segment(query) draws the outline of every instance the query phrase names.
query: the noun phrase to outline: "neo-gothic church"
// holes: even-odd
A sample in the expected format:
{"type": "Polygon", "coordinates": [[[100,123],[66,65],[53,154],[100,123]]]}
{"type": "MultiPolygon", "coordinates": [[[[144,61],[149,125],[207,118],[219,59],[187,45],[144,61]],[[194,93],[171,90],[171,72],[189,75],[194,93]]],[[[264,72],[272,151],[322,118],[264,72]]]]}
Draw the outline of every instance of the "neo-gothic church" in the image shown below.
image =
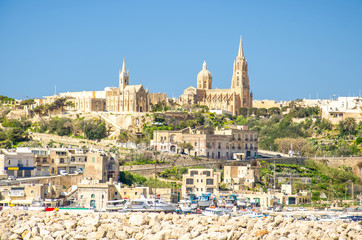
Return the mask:
{"type": "Polygon", "coordinates": [[[119,72],[119,88],[108,88],[105,90],[106,96],[106,110],[116,112],[149,112],[149,94],[148,90],[149,89],[145,90],[142,84],[138,85],[129,85],[129,73],[126,69],[125,60],[123,62],[122,71],[119,72]]]}
{"type": "Polygon", "coordinates": [[[248,64],[244,56],[242,42],[241,38],[240,41],[238,55],[235,61],[234,60],[232,80],[230,89],[212,89],[212,75],[207,69],[206,61],[204,61],[202,69],[197,76],[197,88],[191,86],[184,90],[184,94],[179,97],[182,104],[192,104],[205,105],[212,109],[221,110],[230,112],[234,115],[238,115],[240,108],[245,108],[252,109],[253,95],[250,89],[248,71],[248,64]]]}

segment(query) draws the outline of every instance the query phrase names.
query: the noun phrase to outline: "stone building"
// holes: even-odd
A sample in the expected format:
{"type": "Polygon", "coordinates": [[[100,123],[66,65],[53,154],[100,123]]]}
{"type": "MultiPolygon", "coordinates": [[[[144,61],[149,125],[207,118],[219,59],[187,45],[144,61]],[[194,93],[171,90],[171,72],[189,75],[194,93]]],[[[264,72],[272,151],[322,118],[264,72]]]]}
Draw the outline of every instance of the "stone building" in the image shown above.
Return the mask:
{"type": "Polygon", "coordinates": [[[188,173],[183,175],[182,186],[181,192],[183,197],[190,193],[198,195],[209,193],[214,194],[217,196],[219,195],[219,187],[221,180],[221,173],[217,172],[212,169],[188,169],[188,173]]]}
{"type": "Polygon", "coordinates": [[[149,97],[151,105],[152,104],[157,104],[159,102],[163,102],[163,101],[167,102],[167,94],[165,93],[149,93],[149,97]]]}
{"type": "Polygon", "coordinates": [[[49,186],[45,184],[21,184],[17,185],[5,186],[0,186],[0,191],[2,198],[0,201],[0,206],[8,206],[12,205],[29,206],[35,201],[40,201],[38,200],[44,199],[49,196],[48,191],[49,186]]]}
{"type": "Polygon", "coordinates": [[[145,90],[142,84],[136,85],[129,85],[129,71],[126,70],[125,59],[123,62],[122,71],[119,71],[119,83],[118,87],[107,87],[102,91],[93,91],[71,92],[58,93],[60,95],[48,96],[43,99],[35,99],[35,104],[29,108],[31,109],[42,104],[51,104],[58,98],[63,97],[68,98],[68,101],[73,102],[74,106],[65,107],[66,110],[73,111],[87,112],[98,111],[106,111],[120,113],[131,113],[148,112],[151,100],[156,102],[160,101],[167,100],[167,95],[162,93],[155,93],[150,95],[148,89],[145,90]]]}
{"type": "Polygon", "coordinates": [[[106,210],[108,201],[118,200],[122,198],[118,190],[117,189],[117,185],[113,184],[113,179],[110,179],[111,181],[104,183],[96,183],[92,181],[84,181],[78,184],[78,189],[75,201],[82,207],[91,208],[95,208],[99,210],[106,210]]]}
{"type": "Polygon", "coordinates": [[[151,145],[154,149],[161,151],[174,152],[178,153],[184,150],[180,148],[179,143],[190,143],[194,148],[187,153],[194,156],[202,156],[210,158],[225,159],[234,159],[236,154],[243,154],[247,158],[255,157],[257,155],[258,147],[258,131],[248,130],[247,126],[228,126],[221,129],[215,129],[208,127],[199,127],[194,129],[188,128],[176,131],[160,130],[154,131],[153,138],[151,145]]]}
{"type": "Polygon", "coordinates": [[[69,174],[73,174],[77,171],[81,170],[84,177],[88,177],[99,181],[100,182],[107,182],[110,178],[118,179],[119,167],[118,157],[116,155],[96,150],[68,148],[18,148],[17,151],[12,151],[1,149],[0,160],[0,174],[7,174],[7,176],[14,176],[17,178],[23,177],[46,176],[50,176],[59,175],[61,170],[66,170],[69,174]]]}
{"type": "Polygon", "coordinates": [[[243,188],[241,187],[244,185],[253,188],[255,185],[255,183],[260,181],[260,167],[254,166],[250,166],[252,165],[248,164],[245,166],[224,166],[224,181],[228,186],[231,189],[236,191],[243,188]]]}
{"type": "Polygon", "coordinates": [[[34,160],[33,155],[29,150],[21,148],[19,148],[15,151],[16,150],[1,149],[0,152],[0,174],[7,174],[7,176],[13,176],[16,178],[27,177],[31,177],[35,176],[34,164],[34,160]]]}
{"type": "Polygon", "coordinates": [[[253,95],[250,91],[249,77],[248,72],[248,64],[244,56],[242,42],[241,38],[240,40],[239,49],[238,54],[234,62],[232,80],[230,89],[212,89],[212,74],[207,69],[206,61],[204,61],[202,69],[197,76],[197,87],[188,87],[180,97],[180,102],[185,105],[194,104],[205,105],[212,109],[224,110],[238,116],[240,108],[252,108],[253,100],[253,95]]]}

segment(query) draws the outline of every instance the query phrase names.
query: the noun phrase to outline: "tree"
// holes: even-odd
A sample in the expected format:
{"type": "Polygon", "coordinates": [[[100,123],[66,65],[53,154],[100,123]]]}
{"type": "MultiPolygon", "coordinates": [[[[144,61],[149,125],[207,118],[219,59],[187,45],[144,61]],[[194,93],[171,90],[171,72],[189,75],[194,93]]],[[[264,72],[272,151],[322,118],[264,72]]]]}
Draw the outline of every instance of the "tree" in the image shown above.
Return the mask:
{"type": "Polygon", "coordinates": [[[244,107],[241,107],[239,110],[239,115],[241,115],[245,117],[247,117],[248,113],[248,109],[244,107]]]}
{"type": "Polygon", "coordinates": [[[341,136],[346,136],[348,135],[349,137],[357,133],[357,124],[355,119],[353,118],[346,118],[346,119],[339,122],[338,127],[339,132],[341,136]]]}
{"type": "Polygon", "coordinates": [[[268,109],[267,108],[268,115],[271,116],[275,114],[278,115],[280,115],[280,109],[277,107],[273,107],[268,109]]]}
{"type": "Polygon", "coordinates": [[[190,155],[190,151],[194,149],[193,145],[191,143],[187,142],[188,143],[185,143],[184,147],[186,147],[184,148],[188,150],[188,154],[190,155]]]}
{"type": "Polygon", "coordinates": [[[259,116],[264,116],[264,117],[268,115],[268,112],[266,108],[260,108],[256,111],[256,115],[259,116]]]}
{"type": "Polygon", "coordinates": [[[186,149],[185,143],[181,143],[183,142],[177,144],[177,145],[180,150],[181,148],[181,153],[185,152],[184,151],[184,149],[186,149]]]}
{"type": "Polygon", "coordinates": [[[205,121],[205,119],[203,115],[201,113],[197,112],[196,114],[195,112],[195,119],[198,126],[204,125],[205,121]]]}
{"type": "Polygon", "coordinates": [[[29,99],[21,101],[20,105],[23,106],[27,106],[31,105],[35,103],[35,100],[33,99],[29,99]]]}
{"type": "Polygon", "coordinates": [[[279,151],[284,153],[288,153],[291,150],[293,150],[295,154],[299,153],[300,155],[304,155],[307,153],[313,152],[312,151],[312,147],[310,143],[306,140],[302,138],[277,138],[279,139],[275,139],[275,143],[277,146],[279,151]]]}
{"type": "Polygon", "coordinates": [[[88,139],[93,140],[100,140],[106,137],[106,124],[101,120],[88,120],[85,126],[85,133],[88,139]]]}

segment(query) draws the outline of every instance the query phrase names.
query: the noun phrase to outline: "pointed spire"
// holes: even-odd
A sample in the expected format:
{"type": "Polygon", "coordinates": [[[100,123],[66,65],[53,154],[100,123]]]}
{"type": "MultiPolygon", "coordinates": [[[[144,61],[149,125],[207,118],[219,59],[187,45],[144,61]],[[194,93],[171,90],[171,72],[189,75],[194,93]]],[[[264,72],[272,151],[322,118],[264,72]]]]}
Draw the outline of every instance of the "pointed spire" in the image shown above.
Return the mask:
{"type": "Polygon", "coordinates": [[[243,53],[242,38],[240,35],[240,41],[239,46],[238,57],[243,57],[244,56],[243,53]]]}
{"type": "Polygon", "coordinates": [[[125,73],[126,73],[126,68],[125,61],[125,57],[123,60],[122,72],[125,73]]]}
{"type": "Polygon", "coordinates": [[[204,58],[203,66],[203,70],[206,70],[207,68],[206,60],[204,58]]]}

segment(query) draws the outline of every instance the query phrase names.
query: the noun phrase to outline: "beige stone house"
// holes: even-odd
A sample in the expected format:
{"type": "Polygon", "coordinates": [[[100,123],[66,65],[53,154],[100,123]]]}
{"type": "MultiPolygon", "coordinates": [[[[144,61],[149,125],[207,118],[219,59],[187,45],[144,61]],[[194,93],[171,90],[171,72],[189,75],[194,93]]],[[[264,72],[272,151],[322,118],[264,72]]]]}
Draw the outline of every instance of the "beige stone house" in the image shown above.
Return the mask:
{"type": "Polygon", "coordinates": [[[260,181],[260,167],[256,166],[252,166],[249,164],[245,165],[247,166],[224,166],[224,181],[228,186],[231,190],[237,191],[243,187],[244,186],[251,187],[251,188],[255,187],[255,183],[260,181]]]}
{"type": "Polygon", "coordinates": [[[114,185],[111,178],[111,182],[101,183],[95,183],[95,181],[90,181],[82,182],[78,185],[78,189],[75,201],[81,207],[91,208],[95,208],[101,210],[106,210],[108,201],[118,200],[122,198],[115,184],[114,185]]]}
{"type": "Polygon", "coordinates": [[[204,126],[193,129],[189,128],[177,131],[160,130],[154,131],[153,138],[151,145],[154,149],[161,151],[173,152],[180,153],[184,149],[180,149],[179,143],[188,143],[192,144],[193,148],[189,153],[190,155],[197,156],[202,156],[210,158],[223,159],[233,159],[236,152],[237,153],[243,153],[247,158],[251,158],[257,156],[258,146],[258,135],[257,131],[248,130],[247,126],[227,126],[221,129],[215,129],[208,127],[202,127],[204,126]]]}
{"type": "Polygon", "coordinates": [[[180,102],[185,105],[192,105],[194,104],[205,105],[212,109],[224,110],[238,116],[240,108],[252,108],[253,100],[253,95],[250,89],[248,70],[248,65],[243,52],[242,40],[240,39],[239,49],[238,54],[234,62],[232,80],[230,89],[212,89],[212,74],[207,69],[206,61],[204,61],[202,69],[197,76],[197,87],[188,87],[180,97],[180,102]]]}
{"type": "Polygon", "coordinates": [[[181,193],[183,197],[190,193],[195,194],[198,196],[202,194],[210,193],[219,196],[219,187],[221,180],[221,173],[217,172],[212,169],[188,169],[188,173],[183,175],[181,193]]]}

